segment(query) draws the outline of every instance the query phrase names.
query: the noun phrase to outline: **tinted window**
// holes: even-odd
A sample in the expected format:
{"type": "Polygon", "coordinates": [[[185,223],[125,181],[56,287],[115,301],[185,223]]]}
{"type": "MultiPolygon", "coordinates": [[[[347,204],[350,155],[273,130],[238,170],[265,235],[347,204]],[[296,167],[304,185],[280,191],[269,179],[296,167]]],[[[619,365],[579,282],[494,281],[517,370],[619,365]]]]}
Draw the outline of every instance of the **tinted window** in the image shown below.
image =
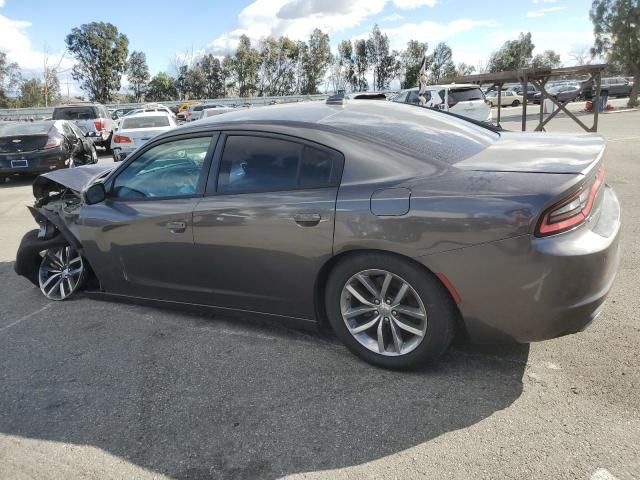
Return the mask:
{"type": "Polygon", "coordinates": [[[406,101],[407,96],[407,92],[402,92],[396,96],[393,100],[393,101],[403,103],[406,101]]]}
{"type": "Polygon", "coordinates": [[[218,191],[225,192],[274,191],[296,188],[298,180],[298,166],[302,149],[301,144],[273,138],[244,136],[229,136],[226,141],[220,167],[218,182],[218,191]]]}
{"type": "Polygon", "coordinates": [[[4,124],[0,123],[0,137],[5,136],[15,136],[38,135],[46,135],[52,126],[52,122],[11,122],[4,124]]]}
{"type": "Polygon", "coordinates": [[[71,128],[68,123],[63,123],[62,126],[62,131],[63,133],[69,140],[74,141],[76,136],[72,129],[71,128]]]}
{"type": "Polygon", "coordinates": [[[479,88],[472,88],[470,89],[455,90],[451,89],[449,92],[449,97],[450,97],[457,102],[479,100],[483,100],[483,94],[479,88]]]}
{"type": "Polygon", "coordinates": [[[74,120],[93,119],[98,117],[94,107],[88,106],[81,106],[79,107],[66,107],[58,108],[54,109],[52,118],[55,120],[74,120]]]}
{"type": "Polygon", "coordinates": [[[171,126],[170,125],[168,116],[142,116],[140,117],[133,117],[124,119],[122,123],[122,129],[158,128],[171,126]]]}
{"type": "Polygon", "coordinates": [[[211,141],[210,136],[170,141],[151,148],[138,157],[119,174],[114,183],[113,192],[115,197],[124,198],[169,197],[191,195],[195,194],[199,180],[203,172],[204,161],[211,141]]]}
{"type": "MultiPolygon", "coordinates": [[[[406,103],[415,104],[419,104],[419,91],[417,90],[413,90],[408,92],[408,94],[406,103]]],[[[425,91],[423,95],[424,95],[426,101],[428,102],[431,98],[431,92],[427,91],[425,91]]]]}
{"type": "Polygon", "coordinates": [[[300,168],[299,185],[302,187],[327,186],[332,183],[332,177],[333,169],[336,168],[334,161],[335,156],[327,151],[307,146],[305,146],[302,162],[300,168]]]}

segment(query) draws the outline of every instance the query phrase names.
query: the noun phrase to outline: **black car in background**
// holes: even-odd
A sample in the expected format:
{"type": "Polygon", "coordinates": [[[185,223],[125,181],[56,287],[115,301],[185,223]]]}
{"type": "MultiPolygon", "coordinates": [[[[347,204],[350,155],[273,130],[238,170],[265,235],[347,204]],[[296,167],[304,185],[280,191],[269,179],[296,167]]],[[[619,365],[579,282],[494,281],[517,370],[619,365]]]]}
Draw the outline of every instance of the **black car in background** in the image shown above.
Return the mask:
{"type": "MultiPolygon", "coordinates": [[[[530,101],[534,100],[535,95],[539,92],[538,91],[532,84],[528,84],[527,87],[526,97],[528,101],[530,101]]],[[[523,90],[522,85],[515,85],[507,88],[506,90],[510,90],[514,92],[519,95],[524,96],[523,94],[523,90]]]]}
{"type": "Polygon", "coordinates": [[[34,122],[16,122],[0,123],[0,182],[4,182],[6,177],[16,174],[39,174],[62,168],[96,163],[98,158],[94,144],[89,133],[85,134],[79,127],[69,121],[61,121],[47,120],[34,122]]]}

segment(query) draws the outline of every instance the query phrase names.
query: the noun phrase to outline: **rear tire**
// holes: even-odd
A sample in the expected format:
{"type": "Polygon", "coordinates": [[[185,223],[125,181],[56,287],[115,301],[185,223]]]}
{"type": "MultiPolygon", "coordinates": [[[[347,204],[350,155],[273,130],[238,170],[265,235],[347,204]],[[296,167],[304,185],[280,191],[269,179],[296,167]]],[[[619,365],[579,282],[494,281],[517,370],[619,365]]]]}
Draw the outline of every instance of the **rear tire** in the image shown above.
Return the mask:
{"type": "Polygon", "coordinates": [[[103,145],[105,149],[105,153],[110,154],[112,153],[111,147],[111,143],[113,134],[113,131],[108,138],[104,143],[103,145]]]}
{"type": "Polygon", "coordinates": [[[446,350],[453,339],[455,321],[458,311],[447,290],[433,274],[405,259],[381,253],[365,253],[348,257],[334,267],[327,281],[325,302],[328,319],[336,335],[352,352],[370,364],[391,369],[408,369],[422,366],[439,358],[446,350]]]}

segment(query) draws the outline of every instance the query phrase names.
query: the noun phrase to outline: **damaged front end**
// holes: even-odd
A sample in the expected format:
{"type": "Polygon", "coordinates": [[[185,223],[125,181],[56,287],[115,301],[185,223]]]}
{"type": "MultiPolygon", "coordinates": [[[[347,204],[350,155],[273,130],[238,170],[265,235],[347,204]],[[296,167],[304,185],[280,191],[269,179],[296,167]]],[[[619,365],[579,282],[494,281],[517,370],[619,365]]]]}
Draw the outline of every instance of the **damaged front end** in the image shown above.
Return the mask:
{"type": "Polygon", "coordinates": [[[38,286],[46,297],[55,300],[63,300],[79,289],[86,279],[89,267],[84,258],[82,245],[75,232],[80,210],[82,204],[81,193],[87,186],[105,177],[113,167],[102,165],[93,165],[84,167],[55,171],[38,177],[33,183],[33,192],[36,199],[33,206],[28,208],[40,228],[26,233],[19,246],[14,267],[16,273],[29,279],[34,285],[38,286]]]}

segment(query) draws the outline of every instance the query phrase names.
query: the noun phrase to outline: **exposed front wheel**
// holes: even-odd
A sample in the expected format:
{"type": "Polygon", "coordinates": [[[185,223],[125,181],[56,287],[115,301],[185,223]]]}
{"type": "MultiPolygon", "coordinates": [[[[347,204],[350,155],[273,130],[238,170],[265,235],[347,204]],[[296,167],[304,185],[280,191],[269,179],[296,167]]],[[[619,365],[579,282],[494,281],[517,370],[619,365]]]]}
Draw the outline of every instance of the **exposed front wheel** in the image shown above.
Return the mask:
{"type": "Polygon", "coordinates": [[[409,368],[422,365],[438,358],[448,347],[452,339],[456,308],[448,293],[437,278],[422,268],[400,258],[379,254],[368,253],[348,258],[337,266],[330,275],[326,291],[326,303],[328,318],[336,334],[352,352],[372,364],[388,368],[409,368]]]}
{"type": "Polygon", "coordinates": [[[70,246],[63,246],[49,249],[45,251],[40,265],[38,274],[39,286],[46,298],[57,301],[64,300],[72,295],[83,286],[86,276],[86,268],[82,256],[70,246]]]}

